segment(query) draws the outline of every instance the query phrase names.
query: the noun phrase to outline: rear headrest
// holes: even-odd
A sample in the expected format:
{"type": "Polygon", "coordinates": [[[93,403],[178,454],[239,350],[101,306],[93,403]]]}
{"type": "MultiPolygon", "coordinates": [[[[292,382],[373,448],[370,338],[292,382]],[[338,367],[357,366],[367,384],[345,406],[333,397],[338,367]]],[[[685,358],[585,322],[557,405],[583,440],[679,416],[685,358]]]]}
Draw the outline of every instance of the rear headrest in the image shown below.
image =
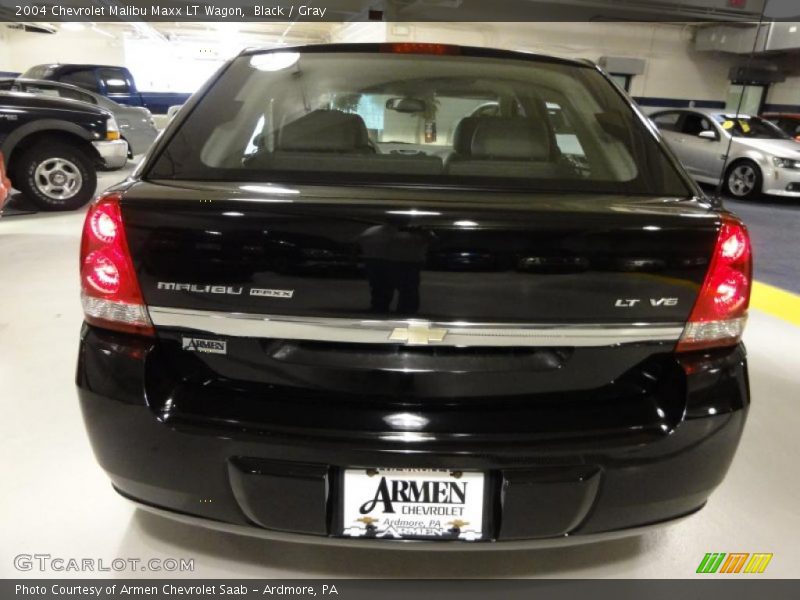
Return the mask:
{"type": "Polygon", "coordinates": [[[550,156],[550,135],[546,124],[542,121],[517,117],[489,117],[481,118],[472,137],[471,150],[473,158],[487,158],[513,160],[547,160],[550,156]]]}
{"type": "Polygon", "coordinates": [[[359,115],[345,113],[341,111],[320,109],[311,112],[293,121],[281,128],[278,137],[277,149],[285,151],[330,152],[365,152],[370,150],[368,134],[365,123],[359,115]]]}
{"type": "Polygon", "coordinates": [[[477,117],[465,117],[458,122],[453,134],[453,149],[457,154],[468,155],[471,153],[471,145],[475,129],[482,120],[477,117]]]}

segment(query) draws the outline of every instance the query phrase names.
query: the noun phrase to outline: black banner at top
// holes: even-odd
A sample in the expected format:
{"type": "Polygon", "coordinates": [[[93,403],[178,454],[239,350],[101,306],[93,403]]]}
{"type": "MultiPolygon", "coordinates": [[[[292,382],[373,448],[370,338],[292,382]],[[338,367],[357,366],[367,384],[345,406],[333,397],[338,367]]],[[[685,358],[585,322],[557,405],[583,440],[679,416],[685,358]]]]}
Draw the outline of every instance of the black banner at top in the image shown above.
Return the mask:
{"type": "Polygon", "coordinates": [[[0,0],[0,21],[33,22],[52,22],[73,21],[96,22],[131,21],[172,22],[322,21],[335,22],[373,21],[378,22],[467,22],[562,21],[713,22],[753,22],[762,19],[768,21],[800,21],[800,3],[796,0],[423,0],[137,0],[0,0]]]}

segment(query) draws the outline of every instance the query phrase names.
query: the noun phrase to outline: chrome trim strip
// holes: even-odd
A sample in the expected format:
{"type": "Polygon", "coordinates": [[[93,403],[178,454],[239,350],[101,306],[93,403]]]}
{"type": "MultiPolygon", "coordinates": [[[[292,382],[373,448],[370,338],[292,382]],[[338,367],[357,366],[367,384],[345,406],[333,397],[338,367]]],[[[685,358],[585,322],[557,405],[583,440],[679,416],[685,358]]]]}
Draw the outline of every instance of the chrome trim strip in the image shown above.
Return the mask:
{"type": "Polygon", "coordinates": [[[149,314],[156,327],[179,328],[233,337],[249,337],[351,343],[487,347],[606,346],[625,343],[661,341],[674,342],[678,340],[684,328],[681,323],[642,323],[578,325],[572,324],[511,324],[452,322],[433,322],[422,320],[383,320],[300,317],[207,311],[161,307],[149,307],[149,314]]]}

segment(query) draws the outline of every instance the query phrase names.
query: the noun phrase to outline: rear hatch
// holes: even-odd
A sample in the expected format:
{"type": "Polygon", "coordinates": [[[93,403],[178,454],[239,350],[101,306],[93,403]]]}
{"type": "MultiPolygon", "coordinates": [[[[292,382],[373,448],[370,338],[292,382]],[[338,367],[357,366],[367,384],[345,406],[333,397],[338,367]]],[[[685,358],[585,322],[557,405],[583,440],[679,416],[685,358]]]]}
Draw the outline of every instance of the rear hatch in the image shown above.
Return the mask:
{"type": "Polygon", "coordinates": [[[703,279],[716,241],[719,217],[704,204],[673,199],[574,195],[524,195],[508,193],[376,191],[363,188],[333,188],[230,185],[174,186],[138,183],[124,195],[123,210],[128,240],[145,300],[149,306],[267,315],[368,319],[420,319],[445,322],[570,324],[685,323],[703,279]],[[382,286],[395,288],[389,305],[370,291],[382,286]]]}
{"type": "Polygon", "coordinates": [[[162,343],[161,350],[185,379],[279,386],[293,393],[342,393],[349,397],[396,399],[512,397],[603,388],[652,358],[670,354],[693,306],[715,244],[719,217],[700,202],[662,198],[397,190],[313,187],[137,183],[125,193],[122,206],[130,249],[144,298],[162,343]]]}

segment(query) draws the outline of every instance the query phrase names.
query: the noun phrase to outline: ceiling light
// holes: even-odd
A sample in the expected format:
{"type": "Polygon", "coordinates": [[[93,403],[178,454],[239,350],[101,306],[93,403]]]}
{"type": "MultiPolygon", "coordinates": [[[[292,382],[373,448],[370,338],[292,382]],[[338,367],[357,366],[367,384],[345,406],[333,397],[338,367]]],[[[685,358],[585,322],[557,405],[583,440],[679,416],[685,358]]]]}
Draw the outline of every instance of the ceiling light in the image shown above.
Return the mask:
{"type": "Polygon", "coordinates": [[[300,58],[300,54],[296,52],[269,52],[267,53],[252,55],[250,62],[251,66],[261,71],[278,71],[290,68],[296,64],[300,58]]]}

